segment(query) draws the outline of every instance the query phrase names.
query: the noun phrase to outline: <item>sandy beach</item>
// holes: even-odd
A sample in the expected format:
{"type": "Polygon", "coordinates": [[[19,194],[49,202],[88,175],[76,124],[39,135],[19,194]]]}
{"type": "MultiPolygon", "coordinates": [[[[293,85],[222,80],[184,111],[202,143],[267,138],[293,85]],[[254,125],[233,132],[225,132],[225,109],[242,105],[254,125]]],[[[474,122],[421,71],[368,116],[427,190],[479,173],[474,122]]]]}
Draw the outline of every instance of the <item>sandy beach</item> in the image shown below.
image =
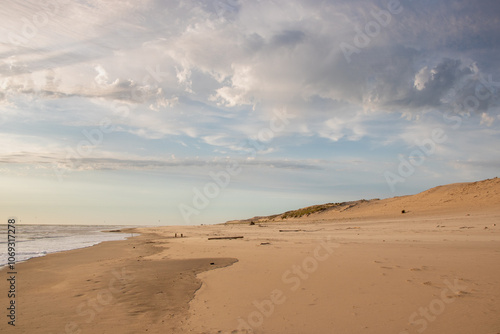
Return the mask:
{"type": "MultiPolygon", "coordinates": [[[[493,179],[477,183],[449,185],[412,196],[364,202],[341,212],[335,209],[292,219],[270,221],[263,218],[251,225],[245,222],[203,226],[169,226],[134,230],[142,235],[123,241],[107,242],[93,247],[48,255],[17,265],[16,327],[8,326],[5,314],[0,325],[0,332],[7,333],[306,333],[471,333],[500,334],[500,287],[498,283],[500,272],[500,179],[493,179]],[[241,237],[237,239],[210,239],[208,238],[241,237]]],[[[0,287],[5,293],[8,289],[7,274],[4,268],[0,287]]],[[[6,315],[7,294],[2,292],[0,302],[6,315]]]]}

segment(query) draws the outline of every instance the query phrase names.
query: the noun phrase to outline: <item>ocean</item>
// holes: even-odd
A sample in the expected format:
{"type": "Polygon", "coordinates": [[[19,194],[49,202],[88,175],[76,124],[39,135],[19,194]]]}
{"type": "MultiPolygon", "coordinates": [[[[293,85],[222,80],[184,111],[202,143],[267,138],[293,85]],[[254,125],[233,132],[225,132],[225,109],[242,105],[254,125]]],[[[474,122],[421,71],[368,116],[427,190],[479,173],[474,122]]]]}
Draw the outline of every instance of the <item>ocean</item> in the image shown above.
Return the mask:
{"type": "MultiPolygon", "coordinates": [[[[15,249],[16,253],[16,263],[22,262],[35,257],[39,257],[51,253],[92,246],[104,241],[123,240],[133,235],[129,233],[113,233],[101,232],[105,230],[114,230],[124,228],[130,228],[134,226],[115,226],[105,225],[101,226],[91,225],[28,225],[16,224],[16,231],[15,237],[16,245],[15,249]]],[[[7,248],[7,225],[3,225],[0,231],[0,267],[4,266],[8,263],[7,248]]]]}

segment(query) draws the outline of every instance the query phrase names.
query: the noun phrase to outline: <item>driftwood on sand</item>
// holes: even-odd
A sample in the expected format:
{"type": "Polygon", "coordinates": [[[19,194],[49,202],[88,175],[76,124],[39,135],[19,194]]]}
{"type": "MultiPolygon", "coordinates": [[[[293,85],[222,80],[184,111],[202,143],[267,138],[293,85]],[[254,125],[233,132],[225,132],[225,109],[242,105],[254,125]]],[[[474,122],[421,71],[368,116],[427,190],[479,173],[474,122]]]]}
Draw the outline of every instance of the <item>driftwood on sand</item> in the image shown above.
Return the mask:
{"type": "Polygon", "coordinates": [[[209,237],[208,240],[218,240],[227,239],[225,240],[230,239],[241,239],[245,237],[243,236],[232,236],[228,237],[209,237]]]}

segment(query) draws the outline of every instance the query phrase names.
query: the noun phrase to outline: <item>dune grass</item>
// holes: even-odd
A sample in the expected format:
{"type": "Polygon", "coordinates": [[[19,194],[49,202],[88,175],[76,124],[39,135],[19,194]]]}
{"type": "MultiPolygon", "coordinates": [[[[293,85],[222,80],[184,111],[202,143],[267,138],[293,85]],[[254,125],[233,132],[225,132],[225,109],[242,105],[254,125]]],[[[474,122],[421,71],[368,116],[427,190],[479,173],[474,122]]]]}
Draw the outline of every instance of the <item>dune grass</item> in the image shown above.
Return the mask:
{"type": "Polygon", "coordinates": [[[305,216],[309,216],[310,214],[317,213],[327,210],[327,209],[341,205],[343,203],[326,203],[328,204],[315,205],[303,208],[296,210],[288,211],[282,214],[281,215],[281,219],[294,218],[299,218],[305,216]]]}

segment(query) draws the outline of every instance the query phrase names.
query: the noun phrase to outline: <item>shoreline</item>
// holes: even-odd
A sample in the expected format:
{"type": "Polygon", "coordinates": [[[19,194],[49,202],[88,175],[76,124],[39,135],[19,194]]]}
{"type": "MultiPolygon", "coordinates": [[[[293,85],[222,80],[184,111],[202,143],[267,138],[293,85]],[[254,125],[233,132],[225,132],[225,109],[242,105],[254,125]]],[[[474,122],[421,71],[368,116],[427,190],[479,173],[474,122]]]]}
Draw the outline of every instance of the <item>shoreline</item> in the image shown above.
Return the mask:
{"type": "MultiPolygon", "coordinates": [[[[51,254],[86,248],[95,246],[101,243],[111,241],[118,241],[125,240],[134,236],[125,236],[123,235],[116,239],[102,240],[91,238],[92,234],[84,234],[85,237],[89,237],[89,240],[78,245],[72,245],[67,242],[62,244],[69,249],[46,250],[46,249],[36,252],[31,251],[31,255],[36,254],[36,255],[22,260],[16,259],[16,264],[23,263],[31,259],[36,258],[43,257],[51,254]]],[[[121,227],[124,225],[110,225],[110,228],[114,228],[119,227],[120,229],[111,230],[107,231],[107,230],[96,229],[93,231],[88,231],[86,232],[113,233],[119,231],[123,233],[129,233],[124,230],[130,229],[134,229],[138,226],[130,227],[121,227]]],[[[18,240],[17,243],[23,242],[44,241],[51,240],[53,239],[41,238],[34,238],[36,239],[24,240],[18,240]]],[[[105,227],[100,225],[70,225],[72,228],[77,227],[105,227]]],[[[33,224],[19,224],[15,226],[37,226],[39,225],[33,224]]],[[[0,270],[1,270],[9,265],[6,263],[4,264],[0,264],[0,270]]],[[[69,226],[67,225],[41,225],[44,226],[56,227],[59,226],[69,226]]],[[[69,233],[68,236],[59,236],[59,238],[70,237],[69,233]]],[[[18,231],[22,234],[23,231],[18,231]]],[[[66,231],[67,234],[71,231],[66,231]]]]}

